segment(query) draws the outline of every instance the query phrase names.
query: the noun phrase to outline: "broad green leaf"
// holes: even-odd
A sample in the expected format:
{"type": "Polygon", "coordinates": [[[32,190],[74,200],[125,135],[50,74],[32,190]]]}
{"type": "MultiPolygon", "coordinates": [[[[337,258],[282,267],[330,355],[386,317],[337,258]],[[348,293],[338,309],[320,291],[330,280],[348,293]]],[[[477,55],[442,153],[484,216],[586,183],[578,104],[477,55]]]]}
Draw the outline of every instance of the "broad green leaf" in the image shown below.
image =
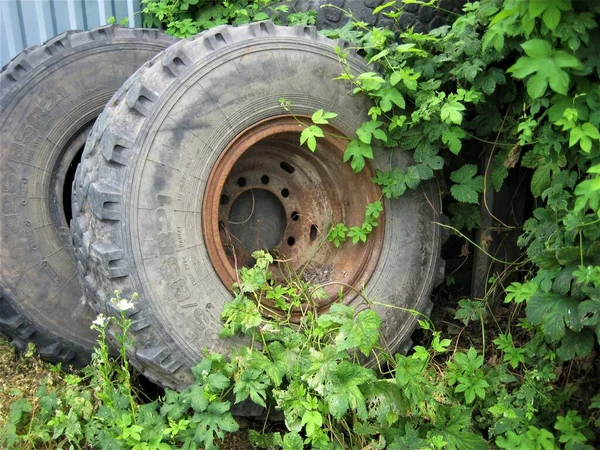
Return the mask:
{"type": "Polygon", "coordinates": [[[336,368],[334,372],[330,378],[331,384],[326,383],[324,395],[332,415],[339,420],[347,413],[349,409],[353,409],[361,420],[368,420],[368,415],[364,397],[359,386],[365,383],[375,381],[376,377],[372,370],[364,368],[359,365],[346,361],[342,361],[336,368]]]}
{"type": "Polygon", "coordinates": [[[335,118],[338,114],[331,112],[326,112],[322,109],[320,109],[314,112],[311,118],[314,124],[327,124],[329,123],[328,119],[335,118]]]}
{"type": "Polygon", "coordinates": [[[383,141],[387,141],[387,137],[384,131],[379,128],[383,125],[383,122],[377,121],[368,121],[363,123],[356,132],[360,140],[361,141],[366,144],[371,144],[372,136],[383,141]]]}
{"type": "Polygon", "coordinates": [[[379,337],[379,329],[381,325],[381,319],[377,313],[370,309],[366,309],[357,314],[353,321],[346,322],[340,329],[338,334],[335,339],[337,345],[339,350],[344,350],[352,348],[358,348],[367,357],[373,348],[377,344],[379,337]]]}
{"type": "Polygon", "coordinates": [[[316,150],[316,138],[325,136],[322,129],[316,125],[311,125],[303,130],[300,137],[300,145],[306,143],[309,149],[313,152],[316,150]]]}
{"type": "Polygon", "coordinates": [[[441,117],[442,121],[449,124],[453,124],[460,125],[463,119],[462,112],[466,109],[464,105],[457,100],[450,97],[443,105],[441,109],[441,117]]]}
{"type": "Polygon", "coordinates": [[[467,136],[463,129],[456,126],[452,126],[444,130],[442,134],[442,142],[448,145],[451,152],[457,155],[462,148],[462,144],[461,140],[467,136]]]}
{"type": "Polygon", "coordinates": [[[550,30],[555,31],[560,21],[561,15],[561,10],[564,11],[571,10],[571,4],[566,0],[530,0],[529,7],[529,13],[532,18],[538,17],[541,15],[544,23],[550,30]]]}
{"type": "Polygon", "coordinates": [[[372,159],[373,157],[373,151],[370,145],[354,138],[348,145],[344,153],[343,159],[345,163],[346,162],[351,159],[351,166],[355,172],[360,172],[364,168],[365,164],[365,158],[372,159]]]}
{"type": "Polygon", "coordinates": [[[578,303],[575,299],[552,293],[539,293],[531,297],[527,304],[526,310],[528,319],[535,325],[540,325],[547,340],[552,343],[558,342],[565,334],[565,324],[575,320],[576,321],[578,317],[578,303]]]}
{"type": "Polygon", "coordinates": [[[477,167],[474,165],[466,165],[451,173],[450,179],[457,184],[451,185],[451,192],[453,197],[460,202],[477,204],[479,200],[479,194],[483,189],[483,176],[474,176],[477,172],[477,167]]]}
{"type": "Polygon", "coordinates": [[[404,98],[400,92],[396,88],[392,87],[380,89],[372,93],[372,95],[380,98],[379,103],[380,108],[384,112],[389,112],[393,107],[395,105],[401,108],[405,108],[405,102],[404,98]]]}
{"type": "Polygon", "coordinates": [[[541,97],[545,93],[548,84],[553,91],[567,96],[569,81],[569,75],[563,68],[580,68],[581,64],[577,58],[573,55],[561,50],[554,50],[550,42],[540,39],[532,39],[520,45],[528,56],[522,57],[512,66],[506,71],[512,73],[515,78],[522,79],[532,74],[535,74],[527,81],[527,90],[530,97],[535,98],[541,97]]]}
{"type": "Polygon", "coordinates": [[[306,426],[306,433],[308,437],[313,436],[321,427],[323,423],[323,418],[321,414],[317,411],[311,411],[307,410],[302,417],[301,424],[306,426]]]}

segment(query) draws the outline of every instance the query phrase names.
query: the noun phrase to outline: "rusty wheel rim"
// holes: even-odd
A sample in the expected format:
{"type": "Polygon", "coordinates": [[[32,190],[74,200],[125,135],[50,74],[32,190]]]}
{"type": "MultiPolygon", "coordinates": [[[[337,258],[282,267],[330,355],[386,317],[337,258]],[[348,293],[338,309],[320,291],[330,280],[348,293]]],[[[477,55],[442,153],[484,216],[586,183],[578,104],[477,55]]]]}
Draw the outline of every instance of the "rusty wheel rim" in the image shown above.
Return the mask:
{"type": "MultiPolygon", "coordinates": [[[[380,189],[372,182],[373,172],[368,166],[359,174],[354,174],[349,164],[342,164],[342,156],[348,141],[338,130],[330,126],[321,126],[326,135],[317,141],[317,149],[314,153],[299,145],[299,136],[304,127],[298,122],[311,123],[309,118],[285,115],[267,119],[248,128],[234,138],[215,163],[208,180],[202,210],[203,235],[210,261],[222,282],[229,289],[236,280],[236,268],[253,264],[251,255],[254,250],[265,249],[275,253],[281,262],[274,264],[271,269],[276,279],[291,269],[305,280],[324,287],[326,298],[315,301],[319,313],[337,299],[341,289],[347,302],[356,296],[356,291],[347,286],[358,288],[371,278],[378,262],[384,235],[384,218],[380,215],[379,226],[373,229],[366,243],[344,243],[338,248],[325,240],[331,224],[343,222],[349,226],[360,225],[364,222],[365,205],[381,198],[380,189]]],[[[273,310],[274,305],[265,299],[264,304],[273,310]]]]}

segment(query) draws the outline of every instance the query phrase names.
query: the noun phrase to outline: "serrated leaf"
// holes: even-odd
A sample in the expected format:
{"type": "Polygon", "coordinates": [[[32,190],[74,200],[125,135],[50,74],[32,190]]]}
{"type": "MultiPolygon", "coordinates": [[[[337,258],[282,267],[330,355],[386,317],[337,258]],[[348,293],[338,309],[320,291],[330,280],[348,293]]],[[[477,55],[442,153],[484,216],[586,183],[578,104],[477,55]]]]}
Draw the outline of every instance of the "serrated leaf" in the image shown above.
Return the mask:
{"type": "Polygon", "coordinates": [[[351,166],[355,172],[360,172],[364,167],[366,162],[365,161],[366,158],[371,159],[373,158],[373,151],[370,145],[354,138],[348,145],[344,153],[343,159],[345,163],[346,162],[351,159],[351,166]]]}
{"type": "Polygon", "coordinates": [[[457,155],[462,148],[462,143],[461,139],[465,138],[467,136],[462,128],[453,126],[445,129],[442,133],[442,142],[448,145],[451,152],[457,155]]]}
{"type": "Polygon", "coordinates": [[[477,194],[483,190],[483,178],[481,175],[475,176],[477,172],[477,167],[474,165],[464,165],[464,166],[450,174],[450,179],[457,184],[451,185],[451,193],[457,201],[468,203],[477,204],[479,200],[479,195],[477,194]]]}
{"type": "Polygon", "coordinates": [[[565,335],[561,340],[561,344],[557,351],[557,355],[561,361],[567,361],[572,359],[576,356],[584,357],[590,354],[594,347],[594,333],[591,329],[586,328],[578,332],[575,332],[568,329],[566,330],[565,335]]]}
{"type": "Polygon", "coordinates": [[[366,144],[371,144],[372,136],[384,141],[387,141],[387,137],[384,131],[379,128],[383,125],[383,122],[377,121],[367,121],[362,124],[356,131],[357,135],[362,142],[366,144]]]}
{"type": "Polygon", "coordinates": [[[535,325],[540,325],[548,342],[554,343],[559,341],[565,334],[565,324],[574,320],[578,314],[578,302],[572,298],[552,293],[537,293],[531,297],[527,304],[526,310],[528,319],[535,325]]]}
{"type": "Polygon", "coordinates": [[[316,125],[311,125],[303,130],[300,137],[300,143],[301,145],[306,142],[307,146],[313,153],[316,149],[316,138],[325,136],[322,129],[316,125]]]}
{"type": "Polygon", "coordinates": [[[443,105],[441,109],[441,117],[442,121],[449,124],[453,124],[460,125],[462,122],[462,112],[466,109],[464,105],[457,100],[453,98],[449,98],[443,105]]]}
{"type": "Polygon", "coordinates": [[[337,117],[338,114],[331,112],[326,112],[322,109],[320,109],[314,112],[311,118],[311,119],[314,124],[329,124],[329,119],[337,117]]]}
{"type": "Polygon", "coordinates": [[[364,397],[359,387],[361,385],[368,382],[374,381],[376,378],[373,371],[347,361],[342,361],[335,369],[329,378],[332,384],[326,383],[324,397],[328,404],[330,412],[336,419],[340,419],[351,409],[356,411],[358,417],[362,420],[368,420],[368,415],[364,397]]]}
{"type": "Polygon", "coordinates": [[[380,108],[384,112],[389,112],[393,107],[395,105],[401,108],[405,108],[405,101],[403,96],[397,89],[393,87],[383,88],[371,94],[380,98],[379,103],[380,108]]]}
{"type": "Polygon", "coordinates": [[[335,340],[339,350],[346,350],[352,348],[358,348],[367,357],[373,348],[377,344],[379,337],[379,329],[381,325],[381,319],[377,313],[371,309],[367,309],[357,314],[353,321],[349,321],[343,324],[338,333],[335,340]]]}
{"type": "Polygon", "coordinates": [[[528,94],[533,98],[541,97],[545,93],[548,84],[553,91],[567,96],[569,81],[569,74],[562,68],[578,68],[582,65],[575,56],[561,50],[554,50],[550,42],[540,39],[532,39],[520,45],[528,56],[521,57],[516,63],[506,71],[512,73],[515,78],[522,79],[532,74],[535,74],[527,83],[528,94]]]}

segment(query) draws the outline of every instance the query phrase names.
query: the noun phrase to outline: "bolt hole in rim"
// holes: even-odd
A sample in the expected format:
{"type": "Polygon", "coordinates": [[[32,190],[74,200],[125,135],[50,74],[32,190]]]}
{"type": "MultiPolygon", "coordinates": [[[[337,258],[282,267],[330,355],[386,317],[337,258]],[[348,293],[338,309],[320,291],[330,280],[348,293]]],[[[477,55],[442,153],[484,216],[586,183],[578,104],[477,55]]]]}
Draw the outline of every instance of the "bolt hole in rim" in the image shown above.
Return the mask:
{"type": "MultiPolygon", "coordinates": [[[[319,310],[324,310],[337,299],[341,287],[348,285],[358,287],[369,280],[378,262],[384,235],[384,217],[380,216],[379,223],[366,242],[357,244],[345,243],[338,249],[326,241],[323,231],[339,221],[352,225],[359,225],[363,222],[365,205],[380,199],[380,189],[372,183],[373,171],[367,166],[360,174],[354,174],[349,164],[342,164],[342,156],[348,141],[340,131],[330,126],[324,126],[325,137],[320,139],[315,153],[299,145],[299,137],[303,128],[294,117],[286,115],[264,120],[245,130],[233,139],[217,160],[208,179],[202,211],[203,235],[210,260],[216,272],[226,287],[230,288],[236,280],[235,268],[253,265],[252,252],[257,249],[268,249],[279,260],[270,268],[276,281],[297,272],[307,281],[323,285],[327,298],[316,301],[319,310]]],[[[357,295],[351,290],[347,290],[345,299],[350,300],[357,295]]],[[[298,117],[303,123],[310,123],[310,118],[298,117]]],[[[265,305],[271,309],[275,306],[265,299],[265,305]]]]}

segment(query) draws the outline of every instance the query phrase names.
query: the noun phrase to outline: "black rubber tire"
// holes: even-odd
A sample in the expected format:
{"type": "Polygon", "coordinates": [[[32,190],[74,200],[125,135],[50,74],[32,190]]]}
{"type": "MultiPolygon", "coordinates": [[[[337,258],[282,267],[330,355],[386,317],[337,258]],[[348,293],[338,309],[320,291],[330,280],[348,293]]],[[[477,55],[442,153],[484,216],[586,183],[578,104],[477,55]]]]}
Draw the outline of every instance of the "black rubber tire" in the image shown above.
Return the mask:
{"type": "MultiPolygon", "coordinates": [[[[116,289],[127,297],[138,291],[140,298],[130,316],[133,321],[131,361],[147,377],[167,387],[179,389],[192,382],[190,368],[200,360],[203,348],[226,352],[236,341],[219,339],[220,311],[231,295],[214,271],[206,254],[198,211],[201,206],[206,180],[218,155],[239,132],[261,120],[283,114],[278,98],[290,98],[295,114],[311,114],[319,108],[340,113],[331,123],[340,131],[351,136],[365,117],[370,106],[364,97],[350,95],[352,86],[333,79],[342,69],[333,47],[346,44],[319,36],[315,27],[278,27],[267,21],[239,27],[221,26],[200,34],[194,41],[181,41],[142,67],[113,98],[97,122],[80,164],[74,191],[72,231],[81,276],[88,296],[96,296],[99,311],[114,315],[114,306],[107,300],[116,289]],[[173,203],[162,202],[167,210],[176,248],[165,257],[157,253],[161,236],[153,215],[160,206],[158,194],[170,196],[173,203]],[[179,269],[175,278],[169,279],[160,269],[163,258],[175,257],[179,269]],[[127,157],[118,162],[107,159],[102,154],[117,142],[124,147],[127,157]],[[185,302],[177,303],[174,296],[186,291],[185,302]]],[[[432,222],[440,220],[439,188],[433,181],[393,202],[386,201],[385,241],[377,267],[365,290],[382,301],[429,313],[431,290],[444,268],[439,256],[442,231],[432,222]]],[[[416,324],[415,317],[390,308],[377,308],[383,319],[382,332],[391,348],[404,349],[416,324]]],[[[357,56],[347,59],[354,73],[370,70],[357,56]]],[[[391,156],[381,151],[374,165],[388,167],[391,156]]],[[[396,164],[403,167],[410,163],[408,155],[395,152],[396,164]]]]}
{"type": "MultiPolygon", "coordinates": [[[[332,29],[342,27],[349,19],[342,10],[351,11],[354,18],[373,26],[389,28],[394,26],[394,20],[388,17],[383,13],[392,11],[388,9],[374,15],[373,10],[382,4],[386,3],[386,0],[294,0],[289,5],[290,12],[303,12],[311,10],[317,10],[316,28],[321,29],[332,29]],[[324,5],[334,5],[332,7],[324,5]]],[[[467,0],[439,0],[438,7],[425,6],[413,3],[409,4],[403,4],[402,0],[396,0],[397,8],[402,8],[402,14],[398,21],[398,28],[403,31],[413,28],[416,33],[426,33],[431,30],[447,24],[451,20],[453,15],[460,14],[467,0]]]]}
{"type": "Polygon", "coordinates": [[[106,103],[127,78],[145,62],[177,40],[158,31],[105,26],[86,32],[65,32],[41,45],[23,50],[0,71],[0,177],[2,188],[2,218],[0,222],[0,332],[19,349],[25,349],[28,342],[34,342],[43,358],[76,366],[83,366],[90,358],[96,335],[89,327],[96,314],[86,305],[78,279],[66,214],[70,212],[70,190],[75,162],[87,136],[87,131],[106,103]],[[65,189],[67,200],[64,206],[65,189]]]}

